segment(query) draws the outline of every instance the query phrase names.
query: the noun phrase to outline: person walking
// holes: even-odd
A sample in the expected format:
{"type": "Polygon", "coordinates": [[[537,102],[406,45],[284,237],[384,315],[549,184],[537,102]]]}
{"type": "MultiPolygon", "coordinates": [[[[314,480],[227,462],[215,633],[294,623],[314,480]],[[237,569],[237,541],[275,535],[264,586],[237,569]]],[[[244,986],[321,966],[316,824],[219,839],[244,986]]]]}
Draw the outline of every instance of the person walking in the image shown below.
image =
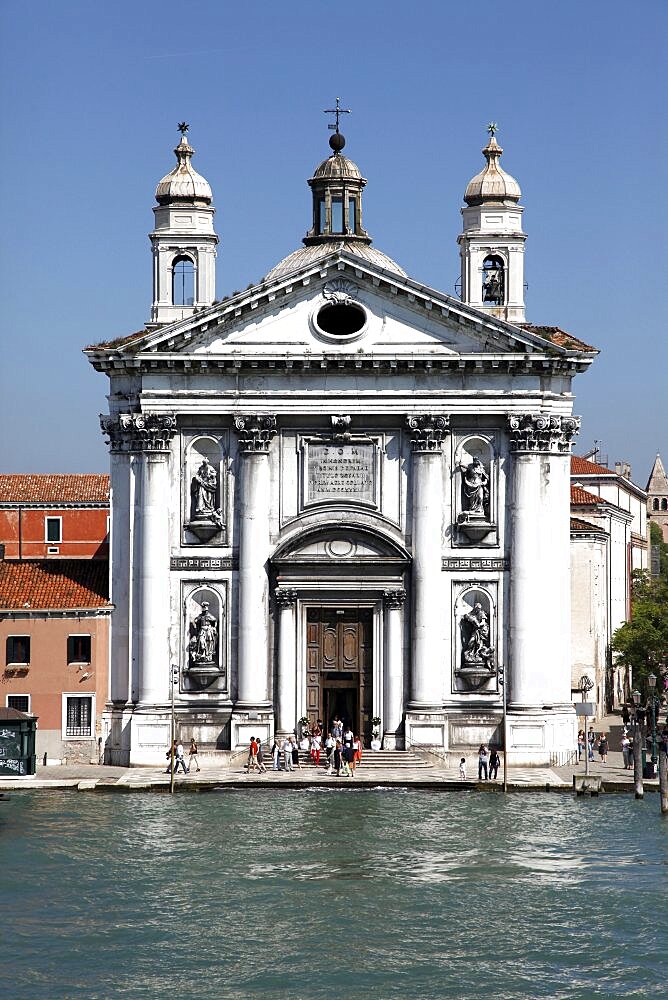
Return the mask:
{"type": "Polygon", "coordinates": [[[256,760],[257,752],[257,745],[255,741],[255,736],[250,737],[246,768],[249,774],[251,770],[255,770],[257,762],[256,760]]]}
{"type": "Polygon", "coordinates": [[[592,728],[590,728],[588,734],[587,743],[588,757],[589,761],[594,761],[594,754],[595,734],[592,728]]]}
{"type": "Polygon", "coordinates": [[[599,739],[599,744],[598,749],[602,764],[607,764],[607,757],[609,746],[607,738],[605,734],[600,734],[599,739]]]}
{"type": "Polygon", "coordinates": [[[333,752],[334,769],[337,777],[340,776],[340,773],[342,765],[342,750],[341,741],[337,739],[335,742],[335,746],[333,752]]]}
{"type": "Polygon", "coordinates": [[[275,736],[271,751],[272,759],[272,770],[276,771],[280,771],[280,748],[277,740],[275,736]]]}
{"type": "Polygon", "coordinates": [[[327,771],[328,774],[333,773],[334,756],[334,752],[336,741],[331,734],[325,739],[325,750],[328,770],[327,771]]]}
{"type": "Polygon", "coordinates": [[[478,754],[478,779],[479,781],[488,779],[488,752],[485,744],[483,742],[480,746],[478,754]]]}
{"type": "Polygon", "coordinates": [[[175,758],[175,771],[174,769],[175,776],[178,772],[179,766],[181,766],[184,774],[188,773],[186,768],[184,747],[179,739],[176,747],[175,758]]]}
{"type": "Polygon", "coordinates": [[[191,739],[189,751],[188,773],[189,774],[194,763],[197,772],[201,771],[200,770],[198,759],[198,747],[194,737],[191,739]]]}
{"type": "Polygon", "coordinates": [[[577,739],[578,755],[578,762],[580,762],[585,749],[585,739],[584,730],[579,730],[577,739]]]}
{"type": "Polygon", "coordinates": [[[260,773],[266,773],[267,771],[266,765],[264,763],[264,754],[262,744],[262,738],[258,737],[256,740],[257,748],[256,760],[260,773]]]}
{"type": "Polygon", "coordinates": [[[459,765],[459,776],[461,780],[466,780],[466,761],[465,757],[461,757],[459,765]]]}
{"type": "Polygon", "coordinates": [[[311,746],[310,753],[312,762],[315,766],[319,765],[322,741],[320,733],[316,731],[311,738],[311,746]]]}
{"type": "Polygon", "coordinates": [[[490,752],[489,765],[489,780],[496,780],[498,775],[498,770],[500,763],[500,758],[496,749],[492,749],[490,752]]]}
{"type": "Polygon", "coordinates": [[[165,773],[171,773],[173,762],[174,764],[176,757],[176,753],[177,741],[178,740],[174,739],[172,744],[166,753],[166,757],[168,762],[168,765],[165,773]]]}
{"type": "Polygon", "coordinates": [[[291,747],[292,763],[292,770],[296,768],[301,769],[301,765],[299,755],[299,748],[297,744],[294,736],[290,736],[291,747]]]}
{"type": "Polygon", "coordinates": [[[284,769],[286,772],[294,770],[292,759],[292,743],[290,738],[286,737],[283,746],[284,769]]]}
{"type": "Polygon", "coordinates": [[[625,771],[629,769],[631,765],[631,757],[630,752],[631,742],[625,731],[621,741],[621,748],[623,757],[624,767],[625,771]]]}

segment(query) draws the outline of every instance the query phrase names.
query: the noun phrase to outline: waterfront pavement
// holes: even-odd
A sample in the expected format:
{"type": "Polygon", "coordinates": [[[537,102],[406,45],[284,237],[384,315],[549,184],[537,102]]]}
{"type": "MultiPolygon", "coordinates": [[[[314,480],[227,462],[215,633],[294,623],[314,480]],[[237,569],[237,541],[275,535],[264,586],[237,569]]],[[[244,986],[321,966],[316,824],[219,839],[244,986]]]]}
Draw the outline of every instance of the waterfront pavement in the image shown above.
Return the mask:
{"type": "MultiPolygon", "coordinates": [[[[457,790],[472,788],[484,791],[502,790],[503,765],[496,781],[477,781],[477,753],[467,753],[467,781],[459,779],[458,754],[450,754],[450,761],[422,750],[423,763],[417,767],[386,767],[368,761],[374,754],[367,750],[354,778],[328,775],[325,768],[306,764],[292,772],[272,771],[270,764],[266,773],[246,773],[245,753],[224,761],[215,756],[200,755],[201,772],[177,775],[175,782],[177,791],[205,791],[217,788],[341,788],[413,787],[434,790],[457,790]]],[[[0,790],[71,789],[82,791],[169,791],[170,777],[163,767],[120,767],[92,764],[67,764],[58,766],[37,766],[36,777],[10,778],[0,777],[0,790]]],[[[552,767],[508,767],[508,787],[514,791],[572,791],[574,775],[581,779],[585,774],[585,760],[578,763],[552,767]]],[[[633,771],[624,769],[621,751],[611,750],[606,764],[601,763],[599,756],[589,764],[589,775],[601,779],[601,792],[633,792],[633,771]]],[[[608,733],[613,747],[619,744],[621,727],[619,718],[611,715],[597,724],[596,731],[608,733]]],[[[645,791],[658,791],[658,780],[644,779],[645,791]]]]}

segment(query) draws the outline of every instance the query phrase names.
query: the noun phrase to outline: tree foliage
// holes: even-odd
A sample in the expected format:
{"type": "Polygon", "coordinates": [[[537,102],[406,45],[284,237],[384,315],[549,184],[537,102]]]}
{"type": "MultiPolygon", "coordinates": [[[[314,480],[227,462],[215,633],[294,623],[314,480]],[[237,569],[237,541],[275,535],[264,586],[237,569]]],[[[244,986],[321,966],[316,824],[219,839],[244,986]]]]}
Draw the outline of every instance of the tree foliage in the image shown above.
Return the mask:
{"type": "Polygon", "coordinates": [[[646,677],[652,672],[660,679],[657,683],[657,690],[663,691],[668,667],[668,576],[662,575],[653,581],[645,571],[635,571],[633,575],[633,589],[631,618],[616,630],[612,639],[612,648],[619,654],[618,662],[632,667],[634,684],[646,693],[646,677]]]}

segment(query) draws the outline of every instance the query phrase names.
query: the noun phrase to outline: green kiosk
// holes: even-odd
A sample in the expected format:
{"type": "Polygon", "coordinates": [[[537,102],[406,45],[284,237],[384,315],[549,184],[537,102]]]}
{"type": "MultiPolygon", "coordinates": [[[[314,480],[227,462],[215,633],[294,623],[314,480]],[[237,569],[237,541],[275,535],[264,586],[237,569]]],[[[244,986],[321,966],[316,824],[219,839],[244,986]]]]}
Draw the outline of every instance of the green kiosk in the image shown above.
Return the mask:
{"type": "Polygon", "coordinates": [[[35,750],[37,717],[12,708],[0,708],[0,777],[14,777],[34,775],[36,771],[36,759],[35,750]]]}

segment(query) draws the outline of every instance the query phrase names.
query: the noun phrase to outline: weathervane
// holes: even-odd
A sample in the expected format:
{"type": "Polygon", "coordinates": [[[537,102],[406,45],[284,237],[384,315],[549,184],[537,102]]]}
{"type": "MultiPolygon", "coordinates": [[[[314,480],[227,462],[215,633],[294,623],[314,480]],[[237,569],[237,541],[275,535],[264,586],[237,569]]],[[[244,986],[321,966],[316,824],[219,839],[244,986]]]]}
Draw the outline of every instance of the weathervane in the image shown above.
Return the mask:
{"type": "Polygon", "coordinates": [[[177,127],[181,133],[184,138],[189,129],[189,125],[184,121],[177,124],[179,125],[177,127]]]}
{"type": "Polygon", "coordinates": [[[348,114],[352,113],[350,109],[340,109],[340,99],[337,95],[336,100],[336,105],[335,109],[325,109],[323,113],[330,114],[334,114],[336,118],[335,124],[328,124],[328,129],[335,131],[336,134],[339,134],[339,118],[341,114],[348,114]]]}
{"type": "Polygon", "coordinates": [[[487,127],[487,130],[491,138],[495,138],[495,134],[498,130],[498,126],[496,122],[490,122],[487,127]]]}

